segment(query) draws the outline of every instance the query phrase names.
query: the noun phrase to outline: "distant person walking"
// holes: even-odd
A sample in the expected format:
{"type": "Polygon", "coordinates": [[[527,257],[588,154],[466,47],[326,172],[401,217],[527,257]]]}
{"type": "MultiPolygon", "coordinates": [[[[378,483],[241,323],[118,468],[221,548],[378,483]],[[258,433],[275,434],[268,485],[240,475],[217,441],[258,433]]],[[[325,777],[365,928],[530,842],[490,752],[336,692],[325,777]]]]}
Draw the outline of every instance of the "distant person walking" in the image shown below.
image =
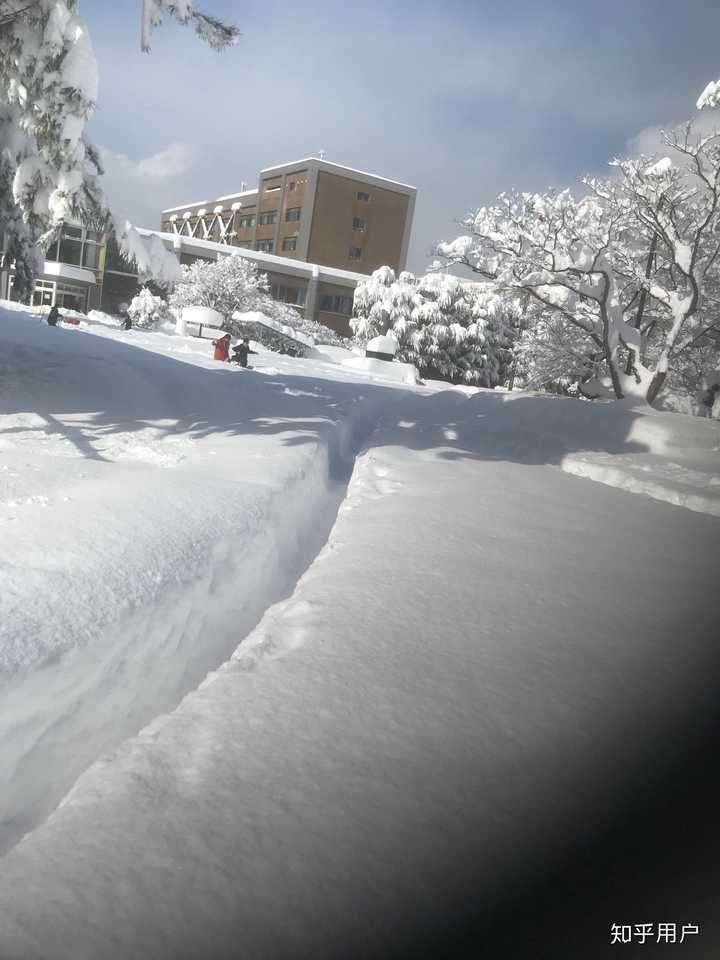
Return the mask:
{"type": "Polygon", "coordinates": [[[256,354],[256,352],[251,350],[249,344],[249,338],[245,337],[240,344],[233,348],[233,353],[232,362],[238,363],[243,367],[248,367],[248,354],[256,354]]]}
{"type": "Polygon", "coordinates": [[[217,340],[213,340],[212,343],[215,348],[214,355],[214,359],[223,362],[228,360],[231,339],[230,334],[227,334],[217,340]]]}
{"type": "Polygon", "coordinates": [[[57,306],[53,305],[47,317],[47,322],[49,326],[56,326],[58,322],[61,318],[60,312],[57,306]]]}

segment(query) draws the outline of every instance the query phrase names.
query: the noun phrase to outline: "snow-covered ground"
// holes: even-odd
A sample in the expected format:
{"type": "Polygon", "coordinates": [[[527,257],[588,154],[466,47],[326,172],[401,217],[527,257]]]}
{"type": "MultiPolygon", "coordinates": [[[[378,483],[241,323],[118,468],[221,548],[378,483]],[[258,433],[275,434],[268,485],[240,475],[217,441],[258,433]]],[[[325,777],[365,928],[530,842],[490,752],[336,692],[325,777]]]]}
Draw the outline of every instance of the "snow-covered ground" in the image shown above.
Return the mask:
{"type": "Polygon", "coordinates": [[[0,957],[384,957],[426,934],[429,943],[451,919],[487,914],[509,886],[555,862],[614,816],[666,764],[675,763],[714,708],[718,681],[717,559],[720,548],[720,424],[614,404],[598,405],[546,396],[394,383],[319,354],[303,361],[260,352],[249,371],[215,363],[207,342],[115,327],[101,319],[54,331],[33,315],[0,312],[0,844],[0,957]]]}

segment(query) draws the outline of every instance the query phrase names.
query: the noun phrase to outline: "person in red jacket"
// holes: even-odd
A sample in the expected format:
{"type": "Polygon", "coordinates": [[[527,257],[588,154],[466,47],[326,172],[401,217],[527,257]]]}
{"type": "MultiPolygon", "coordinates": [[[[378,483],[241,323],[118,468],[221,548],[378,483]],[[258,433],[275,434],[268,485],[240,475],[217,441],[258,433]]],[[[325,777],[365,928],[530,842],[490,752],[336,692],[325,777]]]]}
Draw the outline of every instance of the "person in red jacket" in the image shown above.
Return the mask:
{"type": "Polygon", "coordinates": [[[217,340],[213,340],[212,343],[215,348],[214,355],[214,360],[224,361],[228,360],[231,339],[230,334],[227,334],[217,340]]]}

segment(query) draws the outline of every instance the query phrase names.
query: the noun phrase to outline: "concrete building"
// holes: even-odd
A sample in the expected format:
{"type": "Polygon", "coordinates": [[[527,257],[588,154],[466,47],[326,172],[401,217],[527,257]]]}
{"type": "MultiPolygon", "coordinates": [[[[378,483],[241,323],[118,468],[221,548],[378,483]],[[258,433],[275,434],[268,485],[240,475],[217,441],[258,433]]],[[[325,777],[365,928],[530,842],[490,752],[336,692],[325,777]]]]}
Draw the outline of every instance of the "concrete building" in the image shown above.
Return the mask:
{"type": "Polygon", "coordinates": [[[277,255],[289,259],[366,274],[386,264],[399,271],[405,268],[416,195],[414,187],[316,158],[302,160],[261,170],[258,188],[167,209],[162,213],[161,231],[184,237],[208,240],[277,255]]]}

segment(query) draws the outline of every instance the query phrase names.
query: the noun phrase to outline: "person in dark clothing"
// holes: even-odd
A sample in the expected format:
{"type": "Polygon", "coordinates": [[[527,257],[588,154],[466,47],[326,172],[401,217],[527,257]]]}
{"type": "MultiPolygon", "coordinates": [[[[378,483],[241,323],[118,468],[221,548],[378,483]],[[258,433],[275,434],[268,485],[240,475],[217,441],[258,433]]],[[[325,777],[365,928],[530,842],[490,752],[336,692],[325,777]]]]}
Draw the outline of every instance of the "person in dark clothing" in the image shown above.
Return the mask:
{"type": "Polygon", "coordinates": [[[62,318],[58,307],[54,305],[51,309],[47,317],[47,321],[48,325],[52,326],[56,326],[58,321],[62,318]]]}
{"type": "Polygon", "coordinates": [[[130,330],[132,327],[132,320],[130,316],[126,313],[121,327],[125,330],[130,330]]]}
{"type": "Polygon", "coordinates": [[[248,367],[248,354],[256,354],[256,352],[251,350],[249,344],[249,340],[246,336],[240,344],[233,348],[232,362],[238,363],[243,367],[248,367]]]}

